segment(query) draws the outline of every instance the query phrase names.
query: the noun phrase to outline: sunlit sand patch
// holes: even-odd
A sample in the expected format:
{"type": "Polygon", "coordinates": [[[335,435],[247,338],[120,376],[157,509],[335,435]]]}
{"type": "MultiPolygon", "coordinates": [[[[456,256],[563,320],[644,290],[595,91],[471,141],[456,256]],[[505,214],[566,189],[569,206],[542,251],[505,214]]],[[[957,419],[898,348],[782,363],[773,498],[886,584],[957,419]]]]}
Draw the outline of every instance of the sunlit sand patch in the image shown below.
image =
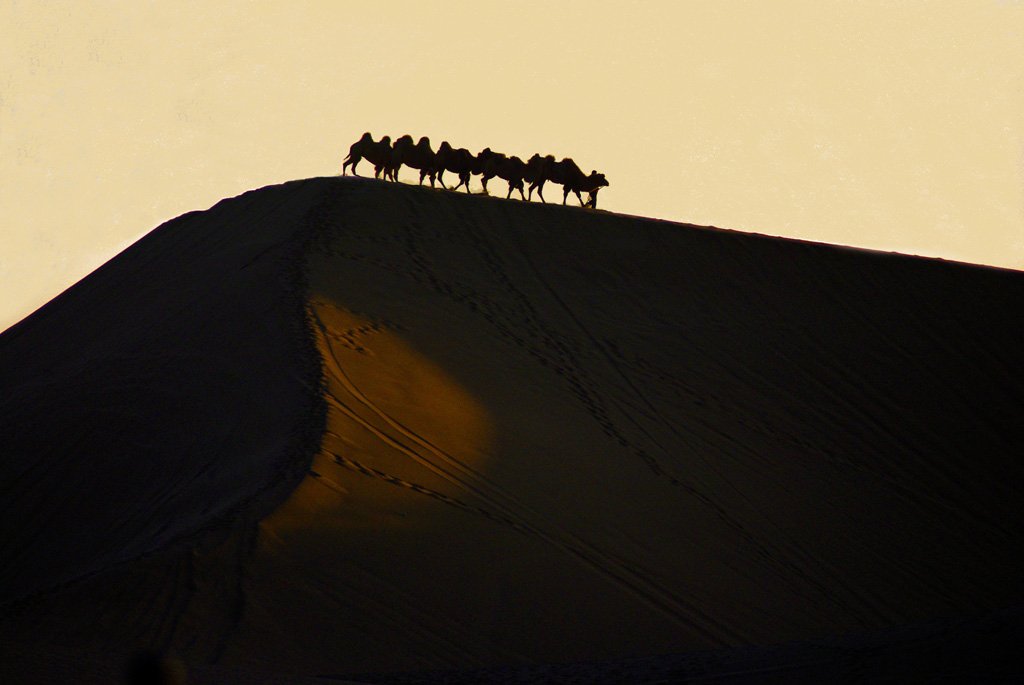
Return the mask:
{"type": "Polygon", "coordinates": [[[350,311],[326,298],[313,299],[310,308],[327,377],[328,418],[321,452],[314,458],[307,475],[287,501],[261,523],[263,532],[273,541],[303,533],[413,527],[424,524],[429,515],[421,505],[441,503],[467,511],[481,513],[480,507],[460,484],[480,471],[493,431],[485,409],[462,386],[402,339],[395,326],[350,311]]]}

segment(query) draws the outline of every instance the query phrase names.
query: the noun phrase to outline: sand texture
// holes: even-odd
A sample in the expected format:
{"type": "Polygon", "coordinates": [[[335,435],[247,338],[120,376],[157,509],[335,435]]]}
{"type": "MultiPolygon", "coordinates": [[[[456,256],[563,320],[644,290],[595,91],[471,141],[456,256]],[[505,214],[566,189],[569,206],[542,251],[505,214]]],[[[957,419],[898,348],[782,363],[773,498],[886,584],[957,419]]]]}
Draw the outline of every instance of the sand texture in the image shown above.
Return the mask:
{"type": "Polygon", "coordinates": [[[683,677],[748,683],[859,672],[868,683],[901,673],[897,664],[944,674],[999,653],[1019,635],[1024,549],[1024,273],[360,179],[322,178],[264,188],[166,223],[0,338],[0,639],[21,674],[92,664],[97,673],[145,645],[178,654],[195,682],[316,682],[327,677],[379,682],[676,682],[683,677]],[[536,664],[586,663],[571,673],[536,664]],[[459,681],[448,671],[479,669],[459,681]]]}

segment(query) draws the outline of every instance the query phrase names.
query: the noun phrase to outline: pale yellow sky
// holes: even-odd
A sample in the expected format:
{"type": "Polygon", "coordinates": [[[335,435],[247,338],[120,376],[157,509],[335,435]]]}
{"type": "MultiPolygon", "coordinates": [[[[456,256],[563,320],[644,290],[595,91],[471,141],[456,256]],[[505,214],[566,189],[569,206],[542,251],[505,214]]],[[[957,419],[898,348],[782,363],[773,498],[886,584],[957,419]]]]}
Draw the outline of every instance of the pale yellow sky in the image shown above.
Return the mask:
{"type": "Polygon", "coordinates": [[[338,173],[347,147],[363,133],[422,136],[478,151],[486,146],[525,158],[535,152],[574,157],[582,168],[604,171],[612,185],[601,192],[600,207],[618,212],[828,242],[1024,269],[1024,3],[1017,1],[716,0],[712,2],[415,2],[411,1],[61,2],[0,0],[0,331],[16,322],[161,222],[262,185],[338,173]]]}

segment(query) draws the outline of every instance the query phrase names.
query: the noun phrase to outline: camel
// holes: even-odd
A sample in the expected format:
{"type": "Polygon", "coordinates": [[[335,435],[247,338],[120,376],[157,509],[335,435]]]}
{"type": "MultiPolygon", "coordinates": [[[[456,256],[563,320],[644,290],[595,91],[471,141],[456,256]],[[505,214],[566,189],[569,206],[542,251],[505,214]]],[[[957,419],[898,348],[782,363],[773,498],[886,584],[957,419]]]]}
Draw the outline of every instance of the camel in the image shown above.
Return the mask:
{"type": "Polygon", "coordinates": [[[437,178],[443,187],[447,188],[443,182],[443,173],[447,170],[457,174],[461,182],[451,190],[457,190],[460,186],[465,185],[466,193],[470,192],[470,181],[474,163],[473,155],[465,148],[453,149],[448,142],[444,140],[439,147],[435,155],[435,162],[434,166],[437,173],[437,178]]]}
{"type": "Polygon", "coordinates": [[[565,205],[570,191],[576,194],[581,206],[586,207],[596,208],[596,199],[597,193],[601,188],[609,185],[604,175],[594,171],[588,176],[583,173],[571,158],[563,158],[563,160],[552,165],[549,180],[563,186],[563,205],[565,205]],[[588,201],[584,204],[580,192],[588,192],[588,201]]]}
{"type": "Polygon", "coordinates": [[[374,177],[379,179],[381,172],[385,170],[391,158],[392,148],[390,137],[385,135],[379,142],[374,142],[370,133],[366,131],[360,139],[350,147],[349,155],[345,158],[343,166],[343,175],[345,175],[348,166],[351,165],[353,174],[357,176],[356,165],[364,158],[374,165],[375,171],[374,177]]]}
{"type": "Polygon", "coordinates": [[[525,170],[525,163],[517,157],[510,158],[503,154],[494,152],[488,147],[481,151],[474,159],[472,173],[481,175],[484,192],[488,194],[487,184],[490,179],[496,176],[510,182],[510,187],[508,196],[509,198],[513,189],[519,189],[522,195],[523,189],[522,174],[525,170]]]}
{"type": "Polygon", "coordinates": [[[536,189],[542,202],[546,202],[543,197],[542,190],[545,182],[549,179],[551,171],[551,166],[556,163],[553,155],[549,155],[542,157],[538,154],[534,154],[526,164],[526,169],[523,175],[523,180],[530,183],[528,199],[532,200],[532,192],[536,189]]]}
{"type": "Polygon", "coordinates": [[[522,200],[527,200],[524,191],[524,181],[523,177],[527,165],[517,156],[506,157],[502,154],[494,154],[487,163],[488,172],[493,171],[495,175],[508,182],[509,188],[506,199],[510,199],[513,190],[519,190],[522,200]]]}
{"type": "Polygon", "coordinates": [[[411,135],[403,135],[393,143],[392,154],[388,167],[392,180],[398,181],[398,173],[403,164],[412,168],[420,170],[419,186],[423,184],[424,177],[430,176],[431,187],[435,187],[436,172],[434,168],[435,155],[430,146],[429,138],[424,136],[414,146],[411,135]]]}
{"type": "Polygon", "coordinates": [[[509,183],[509,190],[506,199],[510,198],[513,190],[519,190],[522,200],[526,200],[523,177],[526,171],[526,163],[516,156],[509,157],[501,153],[496,153],[486,148],[477,155],[473,173],[482,174],[482,183],[485,193],[487,193],[487,181],[496,176],[505,180],[509,183]]]}
{"type": "Polygon", "coordinates": [[[500,154],[492,151],[488,146],[475,156],[473,162],[472,173],[482,175],[482,181],[484,192],[487,193],[487,181],[497,173],[487,173],[494,170],[489,165],[492,158],[500,154]]]}

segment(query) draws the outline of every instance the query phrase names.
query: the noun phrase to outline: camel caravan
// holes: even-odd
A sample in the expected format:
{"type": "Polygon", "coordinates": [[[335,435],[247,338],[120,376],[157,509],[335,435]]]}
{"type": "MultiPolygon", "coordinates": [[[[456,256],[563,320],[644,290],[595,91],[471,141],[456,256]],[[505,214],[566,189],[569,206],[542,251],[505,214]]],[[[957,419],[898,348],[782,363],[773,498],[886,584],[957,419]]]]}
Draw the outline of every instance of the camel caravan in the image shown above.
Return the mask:
{"type": "Polygon", "coordinates": [[[522,200],[531,200],[535,189],[542,202],[546,202],[542,194],[545,183],[549,182],[563,186],[563,206],[570,192],[574,193],[583,207],[596,208],[597,191],[609,184],[604,175],[595,171],[585,175],[570,157],[557,162],[552,155],[542,156],[535,154],[526,162],[516,156],[507,156],[486,148],[475,156],[464,148],[455,149],[446,141],[441,143],[436,152],[432,150],[429,138],[423,137],[415,145],[411,136],[405,135],[392,142],[388,135],[375,142],[368,131],[351,147],[343,165],[343,176],[350,167],[355,176],[358,163],[364,158],[374,166],[374,178],[397,181],[399,171],[403,165],[419,171],[419,186],[428,177],[432,188],[437,180],[445,189],[456,190],[464,185],[468,194],[471,175],[481,175],[483,188],[486,194],[488,181],[497,176],[508,183],[507,199],[511,198],[513,191],[519,191],[522,200]],[[444,184],[444,172],[456,174],[460,182],[451,189],[444,184]],[[588,200],[584,202],[581,195],[588,192],[588,200]]]}

